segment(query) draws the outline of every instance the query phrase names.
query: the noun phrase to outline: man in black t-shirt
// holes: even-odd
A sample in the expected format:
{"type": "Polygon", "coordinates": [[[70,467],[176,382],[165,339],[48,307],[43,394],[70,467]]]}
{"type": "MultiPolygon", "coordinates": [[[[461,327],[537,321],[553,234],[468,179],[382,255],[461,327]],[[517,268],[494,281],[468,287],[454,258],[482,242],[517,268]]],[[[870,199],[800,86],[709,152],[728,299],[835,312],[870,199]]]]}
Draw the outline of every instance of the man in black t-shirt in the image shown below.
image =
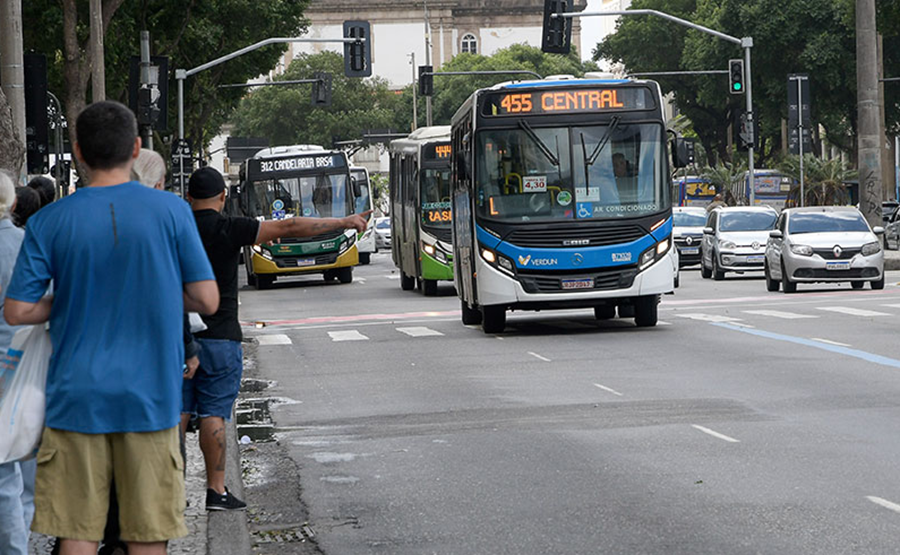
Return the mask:
{"type": "Polygon", "coordinates": [[[343,218],[289,218],[281,220],[261,221],[246,217],[230,217],[222,214],[226,199],[225,184],[222,175],[213,168],[205,167],[193,173],[189,181],[189,197],[202,242],[209,257],[220,292],[219,310],[214,315],[202,317],[208,329],[195,335],[200,345],[200,366],[192,380],[185,380],[183,392],[182,431],[193,414],[200,418],[200,444],[205,460],[208,484],[206,510],[232,510],[245,508],[246,504],[228,493],[224,484],[226,443],[224,422],[230,418],[233,404],[239,391],[242,369],[241,329],[238,318],[238,267],[242,247],[271,241],[284,237],[309,237],[335,230],[354,229],[360,232],[366,229],[368,212],[343,218]]]}

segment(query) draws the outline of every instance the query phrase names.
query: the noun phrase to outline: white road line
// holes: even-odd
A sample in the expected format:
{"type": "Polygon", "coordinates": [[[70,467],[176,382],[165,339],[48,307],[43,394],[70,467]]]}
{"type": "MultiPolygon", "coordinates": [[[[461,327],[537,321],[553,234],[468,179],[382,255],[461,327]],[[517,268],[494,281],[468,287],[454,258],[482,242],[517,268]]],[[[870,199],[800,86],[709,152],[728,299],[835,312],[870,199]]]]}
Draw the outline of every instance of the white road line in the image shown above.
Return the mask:
{"type": "Polygon", "coordinates": [[[657,323],[658,326],[671,326],[672,324],[672,323],[660,320],[658,320],[657,323]]]}
{"type": "Polygon", "coordinates": [[[327,332],[328,334],[334,342],[345,341],[355,341],[368,340],[369,338],[356,330],[350,330],[346,331],[333,331],[327,332]]]}
{"type": "Polygon", "coordinates": [[[385,275],[384,277],[387,279],[396,280],[400,279],[400,276],[398,275],[385,275]]]}
{"type": "Polygon", "coordinates": [[[876,504],[893,511],[900,513],[900,505],[897,504],[876,496],[866,496],[866,499],[876,504]]]}
{"type": "Polygon", "coordinates": [[[832,345],[843,347],[851,347],[851,345],[849,344],[839,342],[821,338],[810,338],[814,341],[816,341],[832,345]]]}
{"type": "Polygon", "coordinates": [[[774,310],[751,310],[742,312],[749,314],[786,319],[811,319],[818,318],[818,316],[793,313],[774,310]]]}
{"type": "Polygon", "coordinates": [[[618,396],[623,396],[623,394],[613,389],[597,383],[592,384],[598,388],[618,396]]]}
{"type": "Polygon", "coordinates": [[[532,352],[528,352],[528,354],[536,358],[545,362],[551,362],[551,360],[536,353],[532,352]]]}
{"type": "Polygon", "coordinates": [[[880,306],[882,306],[892,308],[900,308],[900,304],[884,304],[880,306]]]}
{"type": "Polygon", "coordinates": [[[834,307],[816,307],[817,310],[846,314],[856,316],[871,317],[886,316],[890,316],[890,314],[882,312],[860,309],[849,307],[836,306],[834,307]]]}
{"type": "Polygon", "coordinates": [[[741,441],[720,433],[705,427],[697,425],[692,425],[692,427],[702,432],[722,440],[733,443],[737,443],[741,441]]]}
{"type": "Polygon", "coordinates": [[[687,313],[685,314],[676,314],[677,317],[709,322],[727,322],[732,323],[741,321],[741,319],[718,315],[714,315],[699,313],[687,313]]]}
{"type": "Polygon", "coordinates": [[[425,327],[402,327],[400,328],[396,328],[397,331],[405,334],[411,337],[443,336],[444,334],[435,330],[425,327]]]}
{"type": "Polygon", "coordinates": [[[292,343],[291,339],[287,335],[283,334],[274,334],[270,335],[258,335],[257,339],[259,346],[282,345],[291,345],[292,343]]]}

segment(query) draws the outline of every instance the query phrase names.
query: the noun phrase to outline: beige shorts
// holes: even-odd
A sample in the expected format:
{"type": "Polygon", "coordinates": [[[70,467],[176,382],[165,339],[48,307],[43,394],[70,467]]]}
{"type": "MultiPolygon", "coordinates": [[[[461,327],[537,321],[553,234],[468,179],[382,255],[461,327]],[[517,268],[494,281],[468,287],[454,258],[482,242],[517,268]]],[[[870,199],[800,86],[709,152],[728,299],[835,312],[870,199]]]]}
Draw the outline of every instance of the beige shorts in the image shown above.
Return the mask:
{"type": "Polygon", "coordinates": [[[35,513],[32,528],[35,532],[67,539],[98,541],[102,539],[107,518],[111,482],[115,480],[119,509],[121,540],[129,542],[158,542],[184,536],[188,533],[184,523],[185,495],[183,475],[184,463],[180,452],[177,426],[163,431],[138,433],[88,434],[45,428],[37,458],[37,470],[35,492],[35,513]]]}

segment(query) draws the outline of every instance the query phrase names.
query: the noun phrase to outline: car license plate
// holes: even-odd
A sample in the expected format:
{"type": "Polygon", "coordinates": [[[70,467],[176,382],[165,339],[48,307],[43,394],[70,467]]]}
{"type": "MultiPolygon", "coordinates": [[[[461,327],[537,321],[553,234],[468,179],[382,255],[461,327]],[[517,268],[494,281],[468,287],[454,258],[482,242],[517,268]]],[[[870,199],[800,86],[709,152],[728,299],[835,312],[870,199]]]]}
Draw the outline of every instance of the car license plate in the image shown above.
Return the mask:
{"type": "Polygon", "coordinates": [[[562,289],[568,290],[577,289],[592,289],[594,286],[594,280],[590,278],[586,279],[574,279],[562,280],[562,289]]]}
{"type": "Polygon", "coordinates": [[[304,259],[298,259],[297,262],[297,266],[300,267],[315,266],[316,262],[315,258],[308,258],[304,259]]]}
{"type": "Polygon", "coordinates": [[[850,261],[839,261],[837,262],[826,262],[826,270],[850,270],[850,261]]]}
{"type": "Polygon", "coordinates": [[[765,261],[765,255],[749,255],[746,259],[747,264],[748,263],[764,263],[765,261]]]}
{"type": "Polygon", "coordinates": [[[694,255],[699,254],[699,248],[695,247],[691,248],[682,248],[680,251],[681,254],[686,255],[694,255]]]}

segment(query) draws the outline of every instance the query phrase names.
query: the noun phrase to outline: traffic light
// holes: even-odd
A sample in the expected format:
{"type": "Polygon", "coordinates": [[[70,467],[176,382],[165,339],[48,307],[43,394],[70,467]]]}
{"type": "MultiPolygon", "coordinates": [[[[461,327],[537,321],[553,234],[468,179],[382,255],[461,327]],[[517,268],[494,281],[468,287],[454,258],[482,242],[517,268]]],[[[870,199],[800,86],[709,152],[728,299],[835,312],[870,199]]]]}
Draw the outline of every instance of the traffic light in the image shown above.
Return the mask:
{"type": "Polygon", "coordinates": [[[572,26],[572,18],[552,17],[554,13],[560,15],[569,11],[573,0],[545,0],[544,5],[542,36],[542,51],[548,53],[569,54],[571,48],[572,26]]]}
{"type": "Polygon", "coordinates": [[[744,62],[740,59],[729,60],[729,73],[730,87],[729,89],[731,94],[744,94],[745,90],[744,81],[744,62]]]}
{"type": "Polygon", "coordinates": [[[343,25],[343,38],[348,39],[357,39],[353,42],[344,42],[344,51],[345,73],[346,77],[368,77],[372,75],[371,58],[371,29],[368,21],[345,21],[343,25]]]}
{"type": "Polygon", "coordinates": [[[433,96],[434,87],[433,86],[434,79],[433,70],[433,66],[430,65],[418,66],[418,73],[419,95],[428,97],[429,96],[433,96]]]}
{"type": "Polygon", "coordinates": [[[312,105],[318,107],[326,107],[331,105],[332,97],[332,74],[325,72],[315,72],[314,77],[315,81],[312,88],[312,105]]]}
{"type": "Polygon", "coordinates": [[[41,54],[24,54],[25,111],[27,166],[28,173],[45,173],[48,161],[49,147],[48,94],[47,62],[46,57],[41,54]]]}

